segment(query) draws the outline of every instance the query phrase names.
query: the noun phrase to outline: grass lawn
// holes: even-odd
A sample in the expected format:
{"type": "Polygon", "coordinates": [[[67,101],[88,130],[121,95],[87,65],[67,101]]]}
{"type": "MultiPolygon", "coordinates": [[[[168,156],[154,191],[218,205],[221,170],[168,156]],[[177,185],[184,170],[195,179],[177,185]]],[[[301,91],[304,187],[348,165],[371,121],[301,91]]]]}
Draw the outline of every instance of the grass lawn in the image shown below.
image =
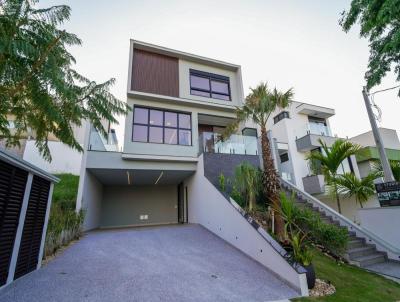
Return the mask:
{"type": "Polygon", "coordinates": [[[336,287],[336,293],[330,296],[322,297],[318,298],[314,297],[295,299],[292,301],[314,301],[345,302],[373,302],[400,301],[400,284],[385,278],[379,275],[373,274],[359,268],[345,264],[338,264],[333,260],[319,252],[315,252],[315,257],[313,262],[316,270],[317,278],[330,281],[336,287]]]}

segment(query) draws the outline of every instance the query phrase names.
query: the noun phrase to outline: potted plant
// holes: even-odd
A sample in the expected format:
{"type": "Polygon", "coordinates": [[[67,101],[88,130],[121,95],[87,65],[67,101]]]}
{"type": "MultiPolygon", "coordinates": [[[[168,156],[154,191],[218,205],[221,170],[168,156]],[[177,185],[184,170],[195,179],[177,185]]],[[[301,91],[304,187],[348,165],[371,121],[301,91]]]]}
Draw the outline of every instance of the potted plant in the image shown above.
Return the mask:
{"type": "Polygon", "coordinates": [[[307,234],[302,234],[299,232],[295,233],[292,233],[290,240],[292,251],[292,256],[295,261],[300,264],[305,268],[308,287],[311,290],[315,285],[315,281],[316,279],[314,267],[312,263],[313,255],[312,251],[307,246],[305,238],[307,237],[307,234]]]}

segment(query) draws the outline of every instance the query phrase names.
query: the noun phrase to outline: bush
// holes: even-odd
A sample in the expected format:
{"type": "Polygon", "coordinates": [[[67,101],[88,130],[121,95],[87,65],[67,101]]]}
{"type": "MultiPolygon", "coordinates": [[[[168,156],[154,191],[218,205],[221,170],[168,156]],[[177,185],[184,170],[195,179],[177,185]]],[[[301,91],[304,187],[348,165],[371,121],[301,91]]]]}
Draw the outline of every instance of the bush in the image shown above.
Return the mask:
{"type": "Polygon", "coordinates": [[[77,190],[78,188],[79,177],[69,174],[61,174],[56,176],[60,178],[60,183],[55,184],[49,220],[46,238],[44,255],[47,256],[54,254],[61,246],[66,245],[70,242],[80,237],[82,233],[83,213],[82,211],[78,213],[75,210],[77,190]]]}
{"type": "Polygon", "coordinates": [[[285,221],[285,228],[288,232],[298,228],[304,233],[306,233],[309,239],[316,244],[323,246],[327,251],[336,256],[342,256],[346,249],[348,241],[348,231],[335,225],[324,223],[321,219],[319,215],[310,209],[297,207],[295,204],[293,196],[289,198],[285,193],[281,192],[282,216],[285,221]]]}

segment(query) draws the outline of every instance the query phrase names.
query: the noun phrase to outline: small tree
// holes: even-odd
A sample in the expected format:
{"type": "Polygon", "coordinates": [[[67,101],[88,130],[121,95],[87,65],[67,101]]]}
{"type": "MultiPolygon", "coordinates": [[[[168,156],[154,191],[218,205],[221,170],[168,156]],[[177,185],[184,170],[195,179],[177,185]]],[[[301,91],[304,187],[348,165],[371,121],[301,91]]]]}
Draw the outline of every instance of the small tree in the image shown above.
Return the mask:
{"type": "Polygon", "coordinates": [[[234,188],[244,196],[247,203],[247,207],[250,212],[254,210],[256,203],[256,199],[258,195],[260,190],[261,176],[259,170],[252,165],[246,162],[242,163],[235,168],[234,181],[234,188]]]}
{"type": "Polygon", "coordinates": [[[236,109],[236,121],[228,126],[224,135],[226,137],[236,132],[240,124],[250,119],[261,128],[261,141],[263,165],[263,191],[278,213],[275,220],[276,225],[275,229],[279,238],[282,239],[284,234],[284,223],[282,217],[279,216],[280,201],[279,195],[280,191],[280,181],[274,163],[271,152],[271,147],[270,142],[267,136],[267,122],[273,112],[279,108],[285,108],[289,106],[293,99],[293,90],[290,89],[285,92],[281,92],[276,89],[270,90],[266,83],[260,83],[256,88],[252,88],[250,93],[247,97],[244,105],[236,109]]]}
{"type": "Polygon", "coordinates": [[[104,119],[117,124],[115,116],[121,114],[127,114],[128,106],[109,92],[116,80],[112,79],[100,84],[86,78],[73,69],[76,60],[67,50],[72,46],[81,45],[81,40],[75,35],[59,28],[62,23],[69,19],[71,9],[67,6],[63,5],[42,9],[35,8],[36,0],[6,0],[0,2],[0,139],[4,139],[7,146],[14,146],[19,144],[19,140],[25,132],[31,129],[35,136],[37,146],[40,152],[47,160],[51,160],[48,144],[48,137],[50,132],[63,143],[81,152],[82,148],[73,135],[73,125],[81,126],[82,120],[89,120],[96,129],[105,134],[107,133],[100,122],[104,119]],[[12,133],[8,127],[7,115],[13,115],[16,131],[12,133]]]}
{"type": "MultiPolygon", "coordinates": [[[[394,177],[396,181],[400,182],[400,161],[396,160],[390,160],[389,163],[394,177]]],[[[376,161],[374,164],[373,171],[381,173],[383,176],[383,169],[381,164],[380,161],[376,161]]]]}
{"type": "Polygon", "coordinates": [[[368,175],[364,178],[360,179],[352,173],[347,172],[342,175],[339,175],[337,179],[338,190],[339,194],[346,196],[348,198],[355,197],[355,201],[359,203],[361,208],[363,208],[363,203],[367,202],[370,197],[375,194],[375,189],[374,180],[383,175],[380,173],[373,172],[368,175]]]}
{"type": "Polygon", "coordinates": [[[331,147],[328,147],[326,143],[323,140],[319,139],[323,153],[319,152],[311,152],[307,158],[312,161],[316,160],[320,162],[323,175],[324,175],[327,183],[330,187],[332,194],[336,200],[339,213],[341,213],[340,196],[339,198],[338,185],[337,181],[338,179],[338,170],[343,161],[352,155],[354,155],[361,147],[348,141],[343,140],[339,139],[334,142],[331,147]]]}

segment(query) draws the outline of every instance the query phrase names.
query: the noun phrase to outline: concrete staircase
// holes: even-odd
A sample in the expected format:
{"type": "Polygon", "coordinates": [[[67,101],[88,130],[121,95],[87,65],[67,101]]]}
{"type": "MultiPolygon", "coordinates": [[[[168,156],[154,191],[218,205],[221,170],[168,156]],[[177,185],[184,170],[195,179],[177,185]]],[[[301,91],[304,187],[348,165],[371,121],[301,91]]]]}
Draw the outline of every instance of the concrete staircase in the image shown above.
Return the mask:
{"type": "MultiPolygon", "coordinates": [[[[336,225],[347,230],[349,234],[349,240],[346,253],[345,252],[344,258],[352,264],[361,267],[365,268],[371,265],[379,263],[383,263],[387,261],[386,253],[378,251],[377,250],[375,245],[366,243],[365,238],[357,237],[356,232],[350,230],[345,226],[340,225],[339,221],[333,219],[332,216],[328,216],[322,209],[316,207],[300,194],[297,192],[295,192],[295,200],[298,206],[302,207],[306,207],[310,209],[319,215],[322,221],[326,223],[336,225]]],[[[285,192],[292,194],[293,190],[289,187],[284,185],[281,187],[287,191],[285,192]]]]}

